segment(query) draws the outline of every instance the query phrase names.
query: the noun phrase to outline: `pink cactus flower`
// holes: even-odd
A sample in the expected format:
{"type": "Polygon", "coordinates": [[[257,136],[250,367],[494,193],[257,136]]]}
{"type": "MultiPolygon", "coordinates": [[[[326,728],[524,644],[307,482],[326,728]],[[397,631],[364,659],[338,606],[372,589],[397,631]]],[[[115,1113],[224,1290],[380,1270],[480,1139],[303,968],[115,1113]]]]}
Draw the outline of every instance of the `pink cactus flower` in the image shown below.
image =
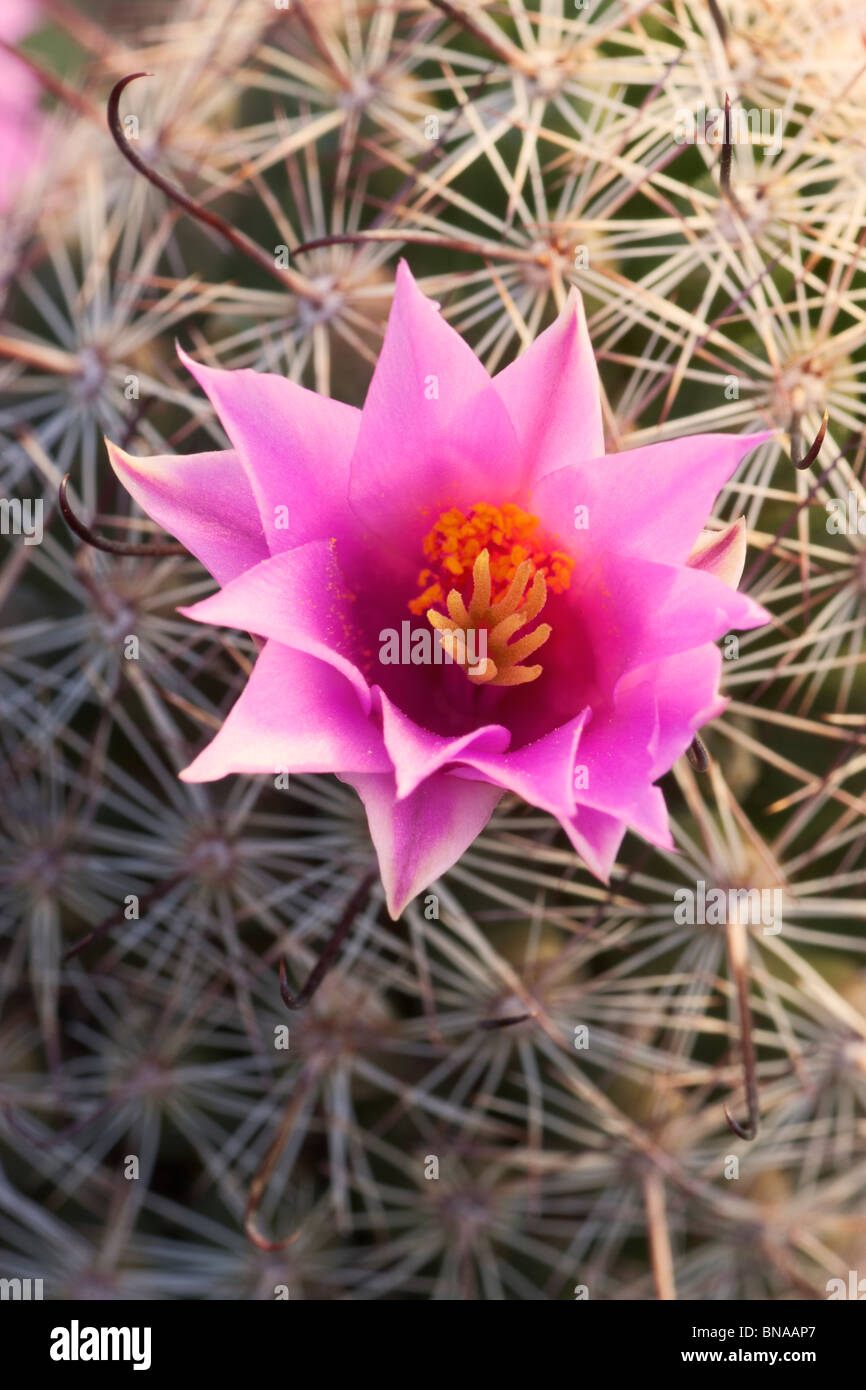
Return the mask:
{"type": "Polygon", "coordinates": [[[195,783],[236,773],[333,772],[355,788],[364,802],[392,917],[454,863],[485,825],[506,790],[556,817],[589,870],[606,881],[627,828],[658,846],[672,848],[665,802],[657,781],[690,746],[696,730],[721,712],[719,637],[768,622],[768,613],[737,589],[745,554],[745,526],[701,533],[718,493],[745,455],[770,435],[689,437],[605,456],[598,375],[580,298],[574,290],[557,320],[516,361],[492,378],[401,263],[383,348],[362,411],[324,397],[273,374],[216,369],[182,358],[210,399],[233,446],[228,451],[137,459],[108,444],[115,473],[146,512],[201,560],[221,586],[214,595],[182,611],[193,620],[246,630],[265,640],[252,675],[216,736],[180,776],[195,783]]]}

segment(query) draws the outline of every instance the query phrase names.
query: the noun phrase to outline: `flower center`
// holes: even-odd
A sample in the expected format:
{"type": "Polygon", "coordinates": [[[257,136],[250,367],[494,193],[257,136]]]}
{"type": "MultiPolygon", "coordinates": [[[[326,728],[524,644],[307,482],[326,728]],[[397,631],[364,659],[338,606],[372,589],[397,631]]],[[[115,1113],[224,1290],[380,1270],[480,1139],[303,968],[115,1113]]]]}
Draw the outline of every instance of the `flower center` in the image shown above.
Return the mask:
{"type": "Polygon", "coordinates": [[[538,616],[546,601],[548,589],[557,595],[569,588],[574,561],[566,553],[548,549],[537,536],[538,520],[511,503],[499,507],[484,503],[472,507],[466,515],[457,508],[442,513],[424,540],[422,549],[430,564],[418,576],[420,594],[408,604],[411,612],[425,615],[433,627],[440,632],[443,650],[458,663],[467,667],[468,679],[474,684],[509,686],[531,682],[542,673],[542,665],[524,666],[524,659],[547,642],[552,630],[549,624],[540,624],[514,642],[512,638],[538,616]],[[482,653],[481,661],[467,659],[467,635],[470,631],[483,640],[468,641],[469,651],[482,653]]]}

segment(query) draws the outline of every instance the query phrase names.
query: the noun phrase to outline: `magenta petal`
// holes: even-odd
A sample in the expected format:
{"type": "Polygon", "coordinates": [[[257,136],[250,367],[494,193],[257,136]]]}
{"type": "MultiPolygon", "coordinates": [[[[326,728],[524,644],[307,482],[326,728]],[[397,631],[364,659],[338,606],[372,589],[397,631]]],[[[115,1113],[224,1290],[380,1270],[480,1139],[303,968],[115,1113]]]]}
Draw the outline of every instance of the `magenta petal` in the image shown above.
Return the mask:
{"type": "Polygon", "coordinates": [[[765,624],[769,616],[763,608],[710,573],[686,567],[675,567],[611,553],[599,558],[583,572],[581,585],[572,584],[573,598],[597,669],[610,684],[631,668],[714,641],[733,628],[746,629],[765,624]]]}
{"type": "Polygon", "coordinates": [[[632,805],[624,817],[627,827],[658,847],[670,850],[675,849],[665,797],[660,787],[650,785],[632,805]]]}
{"type": "Polygon", "coordinates": [[[376,850],[389,913],[396,920],[408,902],[452,866],[485,826],[502,794],[500,789],[485,782],[472,783],[445,772],[436,772],[407,797],[398,800],[394,775],[349,775],[345,778],[358,792],[364,802],[371,836],[376,850]]]}
{"type": "Polygon", "coordinates": [[[330,542],[316,541],[265,560],[201,602],[177,611],[196,621],[238,628],[321,658],[343,673],[355,688],[365,714],[371,710],[371,693],[366,681],[354,662],[351,619],[351,601],[330,542]]]}
{"type": "Polygon", "coordinates": [[[571,820],[561,822],[576,851],[593,874],[605,883],[609,883],[610,873],[627,828],[623,822],[605,813],[582,805],[571,820]]]}
{"type": "Polygon", "coordinates": [[[563,310],[553,324],[534,340],[527,350],[494,378],[494,385],[505,404],[524,454],[530,465],[530,479],[535,480],[566,465],[600,457],[604,452],[604,442],[599,379],[580,294],[572,287],[563,310]]]}
{"type": "Polygon", "coordinates": [[[108,457],[118,478],[146,514],[189,549],[220,583],[226,583],[269,556],[260,517],[246,474],[233,451],[135,458],[107,440],[108,457]]]}
{"type": "MultiPolygon", "coordinates": [[[[651,785],[658,730],[655,697],[649,684],[618,690],[615,710],[604,717],[587,710],[539,740],[494,760],[471,754],[472,768],[522,797],[528,803],[555,815],[572,836],[576,817],[582,826],[587,823],[586,810],[598,811],[632,829],[653,842],[669,847],[671,842],[664,797],[659,789],[651,785]]],[[[600,844],[613,845],[615,837],[606,820],[598,822],[604,833],[600,844]]],[[[474,774],[460,771],[461,777],[474,774]]]]}
{"type": "Polygon", "coordinates": [[[579,774],[577,800],[580,805],[593,806],[631,824],[631,817],[652,781],[659,730],[655,692],[648,681],[636,681],[627,676],[617,684],[611,708],[594,713],[582,740],[577,760],[579,774]]]}
{"type": "Polygon", "coordinates": [[[389,771],[391,766],[377,725],[363,713],[355,690],[338,670],[317,658],[268,641],[260,654],[247,684],[212,741],[180,775],[187,782],[212,781],[232,773],[353,772],[379,773],[389,771]]]}
{"type": "Polygon", "coordinates": [[[662,790],[648,784],[652,766],[652,745],[656,730],[652,691],[641,721],[636,719],[637,708],[622,710],[618,728],[623,740],[619,747],[611,746],[609,725],[591,742],[595,721],[588,710],[534,743],[493,759],[474,749],[467,754],[468,767],[456,769],[455,775],[470,781],[483,778],[519,795],[525,802],[555,815],[592,871],[606,880],[627,827],[664,848],[673,848],[662,790]],[[584,787],[584,772],[589,771],[589,784],[584,787]]]}
{"type": "Polygon", "coordinates": [[[403,563],[416,573],[422,560],[419,542],[441,511],[454,506],[466,510],[480,501],[504,502],[522,493],[526,470],[507,411],[478,358],[419,289],[405,263],[401,261],[385,339],[363,409],[361,425],[351,467],[350,500],[372,534],[385,542],[387,557],[394,555],[397,536],[403,563]]]}
{"type": "Polygon", "coordinates": [[[559,536],[563,543],[595,554],[609,550],[672,564],[684,564],[721,490],[746,455],[773,435],[770,431],[750,436],[715,434],[687,437],[598,458],[576,467],[569,466],[547,475],[532,490],[531,507],[551,533],[559,536]]]}
{"type": "Polygon", "coordinates": [[[508,746],[510,735],[506,728],[496,725],[482,726],[461,737],[446,738],[421,727],[396,707],[384,692],[377,688],[382,712],[384,742],[395,771],[397,797],[401,799],[413,793],[424,780],[450,762],[460,762],[470,757],[500,754],[508,746]]]}
{"type": "Polygon", "coordinates": [[[346,501],[350,461],[360,421],[359,410],[317,394],[279,375],[248,370],[221,370],[199,364],[178,348],[179,356],[206,392],[247,473],[258,507],[270,551],[275,554],[311,540],[340,536],[353,526],[346,501]]]}
{"type": "Polygon", "coordinates": [[[719,693],[719,682],[723,656],[715,645],[708,644],[698,649],[670,656],[626,677],[649,682],[653,690],[658,710],[658,731],[651,774],[652,781],[668,771],[677,759],[685,753],[699,729],[723,712],[727,702],[719,693]]]}
{"type": "Polygon", "coordinates": [[[482,750],[472,750],[467,757],[468,768],[459,770],[456,775],[474,780],[482,777],[517,794],[530,804],[551,813],[562,820],[570,819],[575,813],[576,800],[573,768],[580,759],[579,746],[590,711],[586,709],[573,719],[535,741],[509,753],[491,757],[482,750]]]}
{"type": "MultiPolygon", "coordinates": [[[[627,762],[628,747],[607,776],[593,749],[588,749],[587,740],[595,719],[585,709],[578,717],[531,744],[495,759],[474,753],[469,756],[470,767],[458,769],[454,775],[469,780],[486,779],[520,796],[525,802],[555,815],[591,871],[606,881],[627,827],[657,844],[672,848],[665,803],[660,789],[647,785],[627,762]],[[588,765],[590,772],[589,790],[584,788],[582,776],[588,765]],[[617,774],[628,784],[625,795],[616,784],[617,774]],[[582,777],[576,786],[576,774],[582,777]]],[[[643,756],[639,767],[648,775],[650,764],[649,756],[643,756]]],[[[596,749],[604,747],[604,736],[596,741],[596,749]]]]}

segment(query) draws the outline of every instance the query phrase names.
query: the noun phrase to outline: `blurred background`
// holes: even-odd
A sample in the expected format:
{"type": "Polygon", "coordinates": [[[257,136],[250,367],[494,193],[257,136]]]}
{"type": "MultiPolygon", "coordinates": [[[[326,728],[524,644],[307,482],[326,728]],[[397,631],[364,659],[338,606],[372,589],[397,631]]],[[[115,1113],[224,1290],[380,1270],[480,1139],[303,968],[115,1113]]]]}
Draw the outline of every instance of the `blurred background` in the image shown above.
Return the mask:
{"type": "Polygon", "coordinates": [[[828,1],[447,0],[3,0],[0,25],[0,713],[0,1276],[43,1279],[46,1299],[825,1299],[828,1280],[866,1272],[866,855],[866,497],[862,432],[866,417],[866,5],[828,1]],[[774,617],[724,650],[727,713],[708,730],[709,772],[682,763],[663,781],[679,852],[668,855],[627,836],[609,890],[585,870],[552,819],[508,797],[464,858],[393,924],[376,889],[364,899],[337,965],[304,1013],[288,1014],[278,995],[279,958],[297,990],[347,911],[373,856],[360,801],[334,777],[248,778],[186,786],[176,776],[220,726],[257,654],[251,638],[190,623],[175,612],[214,588],[192,556],[109,556],[72,536],[57,507],[64,474],[73,508],[97,533],[140,543],[160,539],[112,478],[102,436],[137,454],[184,453],[226,444],[212,411],[175,355],[178,341],[204,362],[278,372],[318,391],[360,405],[376,361],[400,255],[493,372],[508,363],[555,317],[572,284],[582,291],[601,374],[609,450],[705,431],[775,429],[719,500],[716,522],[746,516],[750,547],[744,586],[774,617]],[[675,893],[698,883],[781,892],[783,930],[678,923],[675,893]],[[256,245],[243,250],[133,169],[109,134],[105,107],[115,81],[135,73],[119,104],[122,133],[139,160],[256,245]],[[744,949],[762,1122],[751,1144],[731,1133],[722,1107],[744,1116],[744,1019],[729,954],[744,949]],[[726,97],[743,114],[725,180],[716,132],[726,97]],[[796,469],[826,412],[830,423],[816,464],[796,469]],[[846,526],[827,529],[837,500],[846,526]]]}

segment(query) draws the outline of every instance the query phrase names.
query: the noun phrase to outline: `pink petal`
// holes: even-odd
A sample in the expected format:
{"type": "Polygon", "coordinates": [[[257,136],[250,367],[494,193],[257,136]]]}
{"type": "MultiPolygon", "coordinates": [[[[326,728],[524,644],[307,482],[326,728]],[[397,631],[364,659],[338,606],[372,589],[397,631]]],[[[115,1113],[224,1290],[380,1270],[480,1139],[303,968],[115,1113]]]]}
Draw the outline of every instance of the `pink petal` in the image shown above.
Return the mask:
{"type": "Polygon", "coordinates": [[[471,757],[500,754],[509,744],[509,730],[497,725],[482,726],[460,737],[449,738],[435,734],[417,724],[393,704],[384,691],[376,687],[382,712],[384,742],[395,771],[397,797],[401,799],[412,794],[423,781],[448,763],[461,762],[471,757]]]}
{"type": "Polygon", "coordinates": [[[494,378],[494,385],[505,404],[525,458],[530,462],[530,479],[537,480],[549,472],[604,455],[600,386],[595,358],[587,328],[582,299],[578,291],[572,287],[562,312],[551,326],[535,339],[526,351],[494,378]]]}
{"type": "Polygon", "coordinates": [[[269,549],[274,554],[309,541],[339,536],[355,528],[347,506],[349,464],[357,435],[361,412],[349,406],[319,395],[277,375],[249,370],[220,370],[197,363],[179,348],[179,356],[206,392],[247,473],[259,509],[269,549]],[[288,526],[283,525],[287,508],[288,526]]]}
{"type": "MultiPolygon", "coordinates": [[[[664,849],[671,850],[675,848],[670,828],[669,819],[663,792],[657,786],[647,786],[622,816],[600,810],[588,803],[578,807],[575,820],[572,825],[562,822],[574,845],[578,847],[574,834],[575,827],[581,830],[587,843],[588,852],[600,856],[604,871],[598,876],[607,881],[613,858],[607,859],[607,847],[614,844],[613,855],[614,859],[626,830],[630,830],[646,841],[664,849]],[[592,833],[594,825],[603,833],[597,842],[592,833]]],[[[593,862],[587,858],[586,863],[596,872],[593,862]]]]}
{"type": "Polygon", "coordinates": [[[773,435],[769,431],[751,436],[716,434],[684,437],[596,459],[576,467],[568,466],[546,476],[534,487],[529,501],[549,532],[575,551],[599,553],[609,550],[672,564],[683,564],[714,505],[717,495],[746,455],[773,435]],[[583,529],[577,524],[585,519],[577,508],[587,508],[589,524],[583,529]]]}
{"type": "Polygon", "coordinates": [[[508,414],[480,361],[419,289],[405,263],[401,261],[385,339],[363,409],[361,425],[351,468],[350,496],[353,507],[383,547],[383,559],[416,573],[423,563],[421,539],[441,512],[453,506],[466,510],[480,501],[504,502],[521,494],[526,472],[508,414]]]}
{"type": "Polygon", "coordinates": [[[16,42],[37,26],[41,21],[41,6],[34,0],[3,0],[2,13],[0,13],[0,39],[12,43],[16,42]]]}
{"type": "Polygon", "coordinates": [[[220,583],[226,583],[269,556],[260,517],[245,473],[236,455],[230,451],[134,458],[107,440],[108,457],[118,478],[146,514],[189,549],[220,583]]]}
{"type": "Polygon", "coordinates": [[[611,871],[627,828],[624,823],[609,815],[582,805],[571,820],[561,822],[577,853],[593,874],[604,883],[608,883],[611,871]]]}
{"type": "Polygon", "coordinates": [[[670,826],[667,804],[661,788],[654,786],[648,786],[629,808],[623,818],[628,828],[649,842],[661,848],[673,850],[675,846],[670,826]]]}
{"type": "Polygon", "coordinates": [[[586,709],[571,721],[515,751],[492,756],[484,749],[472,750],[466,760],[469,767],[459,769],[455,775],[471,780],[485,779],[520,796],[531,805],[547,811],[563,821],[571,819],[575,813],[576,803],[573,771],[576,761],[580,761],[579,747],[590,712],[586,709]]]}
{"type": "Polygon", "coordinates": [[[596,711],[581,743],[578,762],[586,768],[588,787],[580,791],[578,799],[584,801],[597,796],[596,807],[618,813],[633,799],[636,791],[651,782],[658,737],[658,715],[654,689],[649,681],[630,673],[619,681],[613,693],[613,700],[609,709],[596,711]]]}
{"type": "Polygon", "coordinates": [[[608,718],[593,737],[596,720],[587,709],[567,723],[520,749],[492,756],[484,750],[467,749],[464,766],[457,768],[454,775],[464,780],[489,781],[520,796],[526,803],[555,815],[592,871],[606,879],[627,827],[658,844],[673,848],[662,791],[650,785],[652,766],[652,746],[656,731],[655,704],[651,691],[625,691],[617,721],[608,718]],[[575,771],[589,771],[588,787],[575,786],[575,771]]]}
{"type": "Polygon", "coordinates": [[[741,517],[723,530],[718,531],[706,530],[701,532],[688,557],[687,564],[691,567],[701,569],[713,574],[734,589],[738,587],[744,569],[747,551],[747,531],[745,518],[741,517]]]}
{"type": "Polygon", "coordinates": [[[747,629],[765,624],[770,615],[746,595],[733,590],[710,573],[684,567],[680,568],[610,553],[594,560],[575,585],[576,566],[569,594],[581,624],[581,641],[586,643],[603,689],[610,693],[621,674],[654,660],[712,642],[734,628],[747,629]]]}
{"type": "Polygon", "coordinates": [[[383,745],[381,732],[362,710],[356,692],[344,676],[332,666],[312,656],[268,640],[260,654],[248,682],[214,738],[180,775],[187,782],[213,781],[231,773],[322,772],[387,772],[391,765],[383,745]]]}
{"type": "Polygon", "coordinates": [[[238,628],[321,658],[343,673],[354,686],[366,715],[372,707],[370,688],[354,661],[351,603],[331,542],[315,541],[265,560],[238,577],[215,594],[194,605],[177,610],[195,621],[238,628]]]}
{"type": "Polygon", "coordinates": [[[23,184],[44,160],[47,150],[44,120],[38,107],[42,88],[34,74],[16,57],[0,50],[0,212],[14,209],[23,184]]]}
{"type": "Polygon", "coordinates": [[[630,674],[625,681],[649,682],[653,690],[658,712],[658,733],[650,777],[654,780],[668,771],[677,759],[685,753],[697,731],[724,711],[727,701],[718,693],[722,658],[719,648],[710,643],[698,649],[672,655],[630,674]]]}
{"type": "Polygon", "coordinates": [[[408,903],[455,863],[485,826],[502,794],[499,789],[484,782],[468,782],[441,770],[429,778],[407,797],[398,799],[394,775],[349,775],[344,779],[354,786],[364,802],[371,836],[376,850],[389,913],[395,921],[408,903]]]}
{"type": "Polygon", "coordinates": [[[576,795],[578,803],[608,813],[654,843],[671,844],[664,798],[659,790],[652,785],[659,733],[659,719],[655,692],[650,682],[626,677],[617,684],[612,707],[595,713],[581,741],[577,760],[582,776],[576,795]]]}

